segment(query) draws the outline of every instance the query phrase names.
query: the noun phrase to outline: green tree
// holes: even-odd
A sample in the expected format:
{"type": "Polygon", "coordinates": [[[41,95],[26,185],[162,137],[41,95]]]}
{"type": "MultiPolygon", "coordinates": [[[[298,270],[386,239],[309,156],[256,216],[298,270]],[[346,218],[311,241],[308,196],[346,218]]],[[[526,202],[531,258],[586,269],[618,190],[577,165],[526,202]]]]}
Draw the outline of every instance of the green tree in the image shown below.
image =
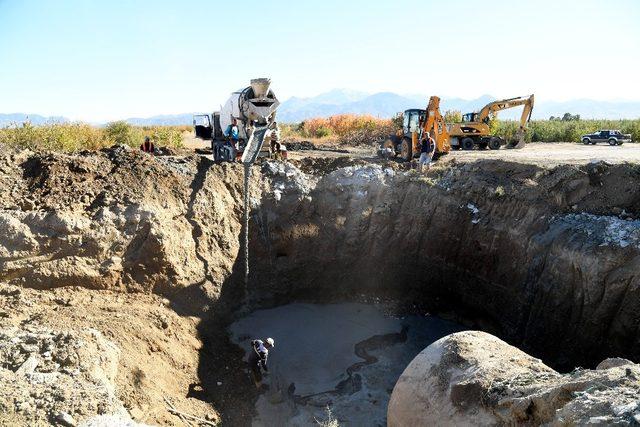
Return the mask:
{"type": "Polygon", "coordinates": [[[499,120],[498,119],[497,114],[492,114],[489,118],[489,122],[488,124],[490,131],[491,134],[494,135],[496,134],[500,126],[499,120]]]}
{"type": "Polygon", "coordinates": [[[105,132],[108,138],[116,144],[126,145],[133,146],[133,133],[132,126],[124,121],[115,121],[107,124],[105,128],[105,132]]]}
{"type": "Polygon", "coordinates": [[[462,115],[460,111],[458,110],[446,110],[444,114],[444,119],[446,123],[458,123],[462,122],[462,115]]]}
{"type": "Polygon", "coordinates": [[[580,119],[580,115],[573,115],[570,113],[565,113],[562,118],[561,120],[564,121],[579,121],[580,119]]]}

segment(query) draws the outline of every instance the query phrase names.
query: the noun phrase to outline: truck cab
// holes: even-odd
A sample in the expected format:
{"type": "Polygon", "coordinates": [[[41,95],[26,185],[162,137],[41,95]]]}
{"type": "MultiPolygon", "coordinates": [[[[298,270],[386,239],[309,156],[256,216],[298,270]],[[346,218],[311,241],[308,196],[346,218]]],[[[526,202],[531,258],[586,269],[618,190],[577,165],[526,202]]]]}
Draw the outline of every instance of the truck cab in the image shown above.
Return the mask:
{"type": "Polygon", "coordinates": [[[195,136],[200,139],[207,140],[211,140],[213,136],[213,126],[211,116],[205,114],[193,115],[193,123],[195,136]]]}

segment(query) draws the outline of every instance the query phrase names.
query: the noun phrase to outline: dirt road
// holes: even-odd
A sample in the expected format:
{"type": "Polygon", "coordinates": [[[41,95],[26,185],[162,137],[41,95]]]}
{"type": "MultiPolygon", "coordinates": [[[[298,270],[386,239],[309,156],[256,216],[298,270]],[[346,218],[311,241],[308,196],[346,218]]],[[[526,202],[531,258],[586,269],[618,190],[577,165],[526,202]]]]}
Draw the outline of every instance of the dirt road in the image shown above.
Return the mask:
{"type": "MultiPolygon", "coordinates": [[[[585,164],[595,160],[602,160],[613,164],[626,162],[635,163],[640,163],[640,144],[627,144],[612,147],[604,144],[587,146],[575,143],[530,143],[522,150],[512,150],[506,149],[494,150],[453,151],[443,158],[446,162],[453,158],[459,161],[474,161],[478,159],[500,159],[551,167],[563,164],[585,164]]],[[[335,151],[313,150],[298,151],[289,153],[290,159],[299,159],[305,157],[352,157],[366,159],[374,159],[376,155],[374,147],[349,147],[345,153],[335,151]]]]}

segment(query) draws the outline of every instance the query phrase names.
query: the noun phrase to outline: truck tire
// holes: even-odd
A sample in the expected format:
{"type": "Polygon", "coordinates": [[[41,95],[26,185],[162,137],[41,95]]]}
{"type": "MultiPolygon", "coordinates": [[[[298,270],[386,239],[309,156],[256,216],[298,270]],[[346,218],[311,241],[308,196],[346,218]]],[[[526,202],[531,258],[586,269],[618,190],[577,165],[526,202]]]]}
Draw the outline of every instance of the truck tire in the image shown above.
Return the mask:
{"type": "Polygon", "coordinates": [[[473,150],[475,144],[474,143],[473,139],[466,137],[461,140],[461,146],[463,150],[473,150]]]}
{"type": "Polygon", "coordinates": [[[489,142],[489,148],[492,150],[496,150],[500,149],[501,145],[502,145],[501,142],[500,138],[494,137],[492,137],[489,142]]]}
{"type": "Polygon", "coordinates": [[[411,140],[407,138],[403,138],[403,139],[400,145],[401,146],[400,155],[403,160],[407,161],[411,161],[413,158],[413,151],[412,142],[411,140]]]}
{"type": "Polygon", "coordinates": [[[613,146],[617,145],[618,141],[614,138],[610,138],[608,141],[609,145],[613,146]]]}
{"type": "Polygon", "coordinates": [[[592,142],[588,139],[590,138],[583,138],[582,141],[584,145],[588,145],[592,142]]]}

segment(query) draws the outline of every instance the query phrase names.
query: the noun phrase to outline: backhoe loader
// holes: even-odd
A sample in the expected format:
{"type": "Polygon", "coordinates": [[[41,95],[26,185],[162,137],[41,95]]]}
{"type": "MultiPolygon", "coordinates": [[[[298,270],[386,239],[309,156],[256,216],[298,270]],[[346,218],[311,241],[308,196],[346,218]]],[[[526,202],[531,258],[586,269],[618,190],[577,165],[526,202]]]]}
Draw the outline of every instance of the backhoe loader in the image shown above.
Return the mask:
{"type": "Polygon", "coordinates": [[[380,148],[380,153],[386,157],[396,157],[399,155],[404,161],[409,161],[420,154],[420,143],[429,135],[435,139],[435,149],[434,158],[449,152],[451,148],[449,141],[449,134],[445,123],[439,109],[440,98],[436,96],[431,96],[426,110],[418,109],[409,109],[404,112],[403,117],[403,127],[396,132],[396,134],[387,138],[380,148]]]}
{"type": "Polygon", "coordinates": [[[449,124],[449,132],[451,139],[451,144],[453,148],[458,149],[470,150],[477,146],[483,149],[488,147],[491,149],[497,149],[506,144],[505,140],[499,136],[491,135],[489,125],[490,120],[499,111],[523,105],[524,107],[521,115],[519,128],[517,138],[517,143],[510,145],[510,148],[522,148],[526,145],[524,139],[526,126],[530,119],[534,104],[534,94],[527,97],[519,97],[495,101],[486,105],[478,112],[463,114],[461,123],[457,123],[449,124]]]}

